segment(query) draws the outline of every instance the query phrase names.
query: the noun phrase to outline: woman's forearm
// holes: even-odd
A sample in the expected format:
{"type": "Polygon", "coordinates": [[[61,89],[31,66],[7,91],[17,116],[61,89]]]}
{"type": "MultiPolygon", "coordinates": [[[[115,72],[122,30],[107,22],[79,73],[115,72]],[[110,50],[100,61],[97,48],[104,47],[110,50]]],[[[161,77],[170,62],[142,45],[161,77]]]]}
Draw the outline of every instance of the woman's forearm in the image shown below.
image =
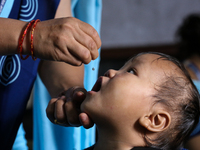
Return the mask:
{"type": "MultiPolygon", "coordinates": [[[[25,27],[27,23],[22,21],[12,19],[4,18],[0,18],[0,55],[6,55],[17,54],[18,52],[17,47],[18,49],[18,41],[22,32],[25,27]]],[[[23,43],[23,49],[24,47],[23,53],[26,54],[26,42],[23,43]]],[[[26,41],[26,38],[23,40],[26,41]]]]}
{"type": "Polygon", "coordinates": [[[71,5],[71,0],[60,0],[60,2],[55,15],[55,18],[70,17],[72,16],[71,5]]]}

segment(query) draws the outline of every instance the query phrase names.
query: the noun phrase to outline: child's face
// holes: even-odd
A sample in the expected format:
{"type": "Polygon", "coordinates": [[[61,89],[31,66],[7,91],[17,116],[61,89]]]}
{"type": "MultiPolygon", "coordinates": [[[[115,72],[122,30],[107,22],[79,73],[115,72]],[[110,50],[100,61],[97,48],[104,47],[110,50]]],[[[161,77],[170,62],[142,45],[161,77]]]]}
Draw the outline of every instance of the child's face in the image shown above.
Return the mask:
{"type": "Polygon", "coordinates": [[[116,126],[122,123],[127,125],[131,125],[139,119],[143,115],[148,114],[151,109],[153,101],[151,96],[155,94],[155,85],[157,85],[165,78],[165,74],[171,70],[174,65],[173,63],[161,59],[155,60],[161,56],[153,54],[144,54],[139,56],[134,59],[130,59],[120,70],[108,70],[105,75],[100,77],[97,81],[92,90],[87,93],[87,96],[81,107],[82,111],[86,112],[94,121],[96,123],[105,123],[112,124],[116,126]]]}

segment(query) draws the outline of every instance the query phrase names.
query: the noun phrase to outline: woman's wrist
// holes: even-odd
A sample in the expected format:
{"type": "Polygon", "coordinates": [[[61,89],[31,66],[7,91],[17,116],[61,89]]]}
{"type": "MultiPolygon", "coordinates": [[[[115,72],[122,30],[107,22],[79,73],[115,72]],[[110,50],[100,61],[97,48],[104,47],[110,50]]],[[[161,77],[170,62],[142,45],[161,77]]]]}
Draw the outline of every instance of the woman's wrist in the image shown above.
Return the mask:
{"type": "Polygon", "coordinates": [[[20,37],[19,35],[18,44],[18,52],[22,60],[26,60],[29,56],[30,54],[33,60],[34,60],[38,59],[34,56],[34,47],[33,43],[34,39],[34,31],[38,22],[40,22],[40,21],[38,18],[37,20],[33,20],[28,23],[27,24],[22,31],[20,37]],[[23,54],[28,54],[25,56],[23,56],[23,54]]]}

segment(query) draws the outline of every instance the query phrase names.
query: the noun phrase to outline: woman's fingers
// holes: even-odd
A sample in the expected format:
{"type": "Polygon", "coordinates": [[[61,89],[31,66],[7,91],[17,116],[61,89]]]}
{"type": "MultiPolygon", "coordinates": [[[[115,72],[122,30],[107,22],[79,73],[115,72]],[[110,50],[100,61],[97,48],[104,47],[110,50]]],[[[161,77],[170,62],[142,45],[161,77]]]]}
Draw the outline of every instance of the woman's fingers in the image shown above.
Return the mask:
{"type": "Polygon", "coordinates": [[[34,49],[35,47],[34,54],[35,56],[41,59],[58,61],[62,61],[70,64],[78,66],[82,63],[88,64],[90,61],[95,59],[99,56],[98,49],[99,49],[101,45],[101,41],[99,36],[96,30],[90,25],[77,19],[72,17],[67,17],[69,18],[64,18],[54,19],[46,21],[42,21],[38,23],[34,33],[34,49]]]}
{"type": "Polygon", "coordinates": [[[60,97],[51,99],[48,105],[46,110],[47,116],[52,123],[58,124],[62,126],[73,126],[75,127],[83,125],[85,128],[89,128],[93,126],[94,123],[93,122],[86,113],[81,113],[80,107],[86,96],[86,92],[88,92],[83,88],[77,87],[73,87],[63,92],[60,97]]]}

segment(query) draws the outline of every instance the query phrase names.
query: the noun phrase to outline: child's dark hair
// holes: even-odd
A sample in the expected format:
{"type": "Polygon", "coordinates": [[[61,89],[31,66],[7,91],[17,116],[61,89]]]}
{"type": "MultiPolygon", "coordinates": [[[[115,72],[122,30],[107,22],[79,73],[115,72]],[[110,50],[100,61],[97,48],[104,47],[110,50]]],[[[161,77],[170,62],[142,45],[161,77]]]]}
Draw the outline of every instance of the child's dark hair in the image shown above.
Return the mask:
{"type": "Polygon", "coordinates": [[[166,76],[165,80],[160,83],[155,87],[156,93],[152,96],[155,101],[154,105],[160,103],[164,105],[169,111],[171,115],[172,119],[171,125],[164,131],[159,133],[158,137],[155,139],[150,139],[144,134],[144,138],[148,146],[165,150],[177,150],[181,148],[197,124],[199,120],[199,99],[200,97],[198,91],[190,77],[187,71],[181,63],[175,58],[171,56],[162,53],[152,52],[147,52],[138,54],[136,57],[143,54],[155,54],[160,56],[158,59],[169,61],[175,64],[180,70],[176,70],[180,73],[177,74],[177,72],[166,76]]]}

